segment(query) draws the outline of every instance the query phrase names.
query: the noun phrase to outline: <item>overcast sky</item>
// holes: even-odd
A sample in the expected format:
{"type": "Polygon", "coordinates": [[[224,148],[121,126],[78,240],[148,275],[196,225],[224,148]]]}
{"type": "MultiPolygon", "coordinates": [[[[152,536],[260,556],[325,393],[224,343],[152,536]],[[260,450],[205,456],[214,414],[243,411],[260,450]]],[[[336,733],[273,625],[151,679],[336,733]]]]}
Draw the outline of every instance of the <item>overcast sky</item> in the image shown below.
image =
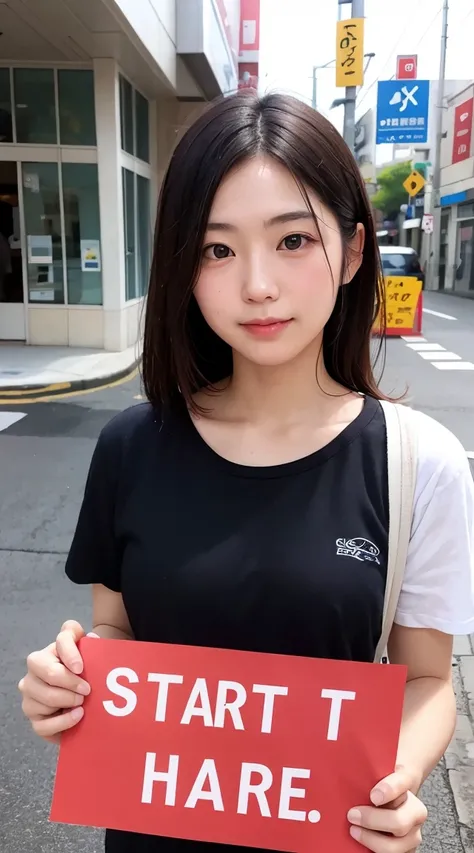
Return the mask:
{"type": "MultiPolygon", "coordinates": [[[[334,59],[338,8],[337,0],[261,0],[260,76],[262,89],[282,89],[310,100],[312,88],[312,67],[334,59]]],[[[440,50],[442,0],[397,0],[396,4],[387,0],[365,0],[366,29],[365,52],[376,52],[367,73],[364,87],[358,95],[358,116],[376,103],[376,79],[390,79],[395,72],[397,54],[417,53],[419,58],[418,75],[420,79],[434,79],[438,77],[440,50]]],[[[449,35],[446,76],[450,79],[474,79],[474,0],[450,0],[449,35]]],[[[318,108],[332,119],[340,130],[342,123],[342,108],[329,112],[332,101],[343,93],[334,87],[334,69],[318,70],[318,108]]],[[[349,17],[350,4],[342,7],[344,17],[349,17]]]]}

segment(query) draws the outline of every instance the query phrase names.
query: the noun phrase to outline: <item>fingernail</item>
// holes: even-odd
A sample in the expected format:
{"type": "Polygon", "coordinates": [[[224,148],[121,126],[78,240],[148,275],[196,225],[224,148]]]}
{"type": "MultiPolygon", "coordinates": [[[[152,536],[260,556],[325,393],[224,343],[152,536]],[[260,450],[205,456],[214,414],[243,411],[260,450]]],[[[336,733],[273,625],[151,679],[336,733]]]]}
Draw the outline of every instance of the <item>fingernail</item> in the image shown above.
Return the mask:
{"type": "Polygon", "coordinates": [[[71,714],[71,718],[75,721],[77,721],[81,719],[84,713],[83,707],[81,706],[76,708],[72,709],[71,714]]]}
{"type": "Polygon", "coordinates": [[[77,693],[78,693],[84,696],[88,696],[91,692],[91,688],[89,684],[84,682],[82,682],[78,685],[77,689],[77,693]]]}
{"type": "Polygon", "coordinates": [[[95,638],[100,639],[99,635],[93,632],[89,632],[86,636],[91,638],[95,638]]]}
{"type": "Polygon", "coordinates": [[[350,826],[350,833],[353,838],[358,841],[360,840],[362,835],[362,830],[358,827],[354,826],[350,826]]]}
{"type": "Polygon", "coordinates": [[[82,661],[79,660],[75,660],[75,661],[71,663],[70,668],[72,672],[76,674],[80,674],[81,673],[83,669],[83,665],[82,661]]]}
{"type": "Polygon", "coordinates": [[[379,806],[383,804],[385,800],[384,793],[379,789],[375,789],[370,793],[370,798],[372,802],[375,806],[379,806]]]}
{"type": "Polygon", "coordinates": [[[362,821],[362,816],[361,812],[357,809],[351,809],[348,813],[347,818],[348,816],[348,819],[351,824],[360,825],[362,821]]]}

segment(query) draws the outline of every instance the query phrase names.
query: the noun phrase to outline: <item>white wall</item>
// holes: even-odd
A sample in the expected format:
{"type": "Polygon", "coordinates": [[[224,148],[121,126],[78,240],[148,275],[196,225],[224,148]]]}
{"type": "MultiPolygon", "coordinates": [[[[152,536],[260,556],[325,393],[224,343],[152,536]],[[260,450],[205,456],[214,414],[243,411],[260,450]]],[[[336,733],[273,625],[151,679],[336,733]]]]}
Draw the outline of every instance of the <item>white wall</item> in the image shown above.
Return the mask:
{"type": "Polygon", "coordinates": [[[172,89],[176,90],[176,49],[175,45],[176,33],[176,5],[175,0],[110,0],[118,9],[143,44],[145,48],[162,71],[172,89]]]}

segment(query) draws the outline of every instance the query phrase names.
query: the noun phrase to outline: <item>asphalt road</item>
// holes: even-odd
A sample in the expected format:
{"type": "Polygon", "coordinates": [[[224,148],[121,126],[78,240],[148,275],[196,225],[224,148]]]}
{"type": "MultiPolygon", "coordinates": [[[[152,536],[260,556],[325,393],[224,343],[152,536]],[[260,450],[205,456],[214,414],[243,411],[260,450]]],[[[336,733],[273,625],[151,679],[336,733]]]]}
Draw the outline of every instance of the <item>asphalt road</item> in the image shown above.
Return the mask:
{"type": "MultiPolygon", "coordinates": [[[[64,618],[75,617],[85,625],[90,625],[89,591],[68,583],[62,571],[78,512],[88,465],[99,431],[115,413],[139,401],[140,383],[135,379],[116,387],[52,402],[0,408],[0,569],[1,587],[0,614],[0,726],[1,761],[0,770],[0,849],[5,853],[101,853],[101,832],[47,823],[55,763],[55,749],[34,737],[22,717],[16,685],[24,670],[26,653],[51,641],[64,618]],[[26,414],[6,429],[9,413],[26,414]]],[[[406,388],[414,405],[441,421],[458,435],[467,451],[474,451],[474,370],[440,370],[400,340],[387,341],[387,362],[382,384],[384,390],[402,394],[406,388]]],[[[457,318],[452,320],[424,313],[424,334],[429,342],[436,343],[474,364],[474,302],[435,295],[427,296],[426,308],[457,318]]],[[[442,765],[426,784],[424,795],[431,812],[423,849],[428,853],[463,853],[450,790],[442,765]]]]}

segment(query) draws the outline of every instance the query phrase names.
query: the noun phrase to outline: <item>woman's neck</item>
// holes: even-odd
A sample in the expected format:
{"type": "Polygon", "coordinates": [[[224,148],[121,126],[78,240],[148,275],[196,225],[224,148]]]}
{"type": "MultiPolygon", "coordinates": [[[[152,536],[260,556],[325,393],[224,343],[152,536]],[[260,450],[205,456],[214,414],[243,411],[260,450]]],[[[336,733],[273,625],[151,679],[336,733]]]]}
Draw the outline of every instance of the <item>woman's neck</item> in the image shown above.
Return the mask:
{"type": "Polygon", "coordinates": [[[256,425],[275,422],[281,425],[300,422],[308,416],[314,424],[315,419],[325,419],[353,396],[331,378],[325,368],[320,345],[309,348],[292,361],[278,366],[261,366],[242,358],[238,353],[234,354],[233,376],[223,387],[222,393],[213,398],[211,406],[218,418],[250,422],[256,425]]]}

